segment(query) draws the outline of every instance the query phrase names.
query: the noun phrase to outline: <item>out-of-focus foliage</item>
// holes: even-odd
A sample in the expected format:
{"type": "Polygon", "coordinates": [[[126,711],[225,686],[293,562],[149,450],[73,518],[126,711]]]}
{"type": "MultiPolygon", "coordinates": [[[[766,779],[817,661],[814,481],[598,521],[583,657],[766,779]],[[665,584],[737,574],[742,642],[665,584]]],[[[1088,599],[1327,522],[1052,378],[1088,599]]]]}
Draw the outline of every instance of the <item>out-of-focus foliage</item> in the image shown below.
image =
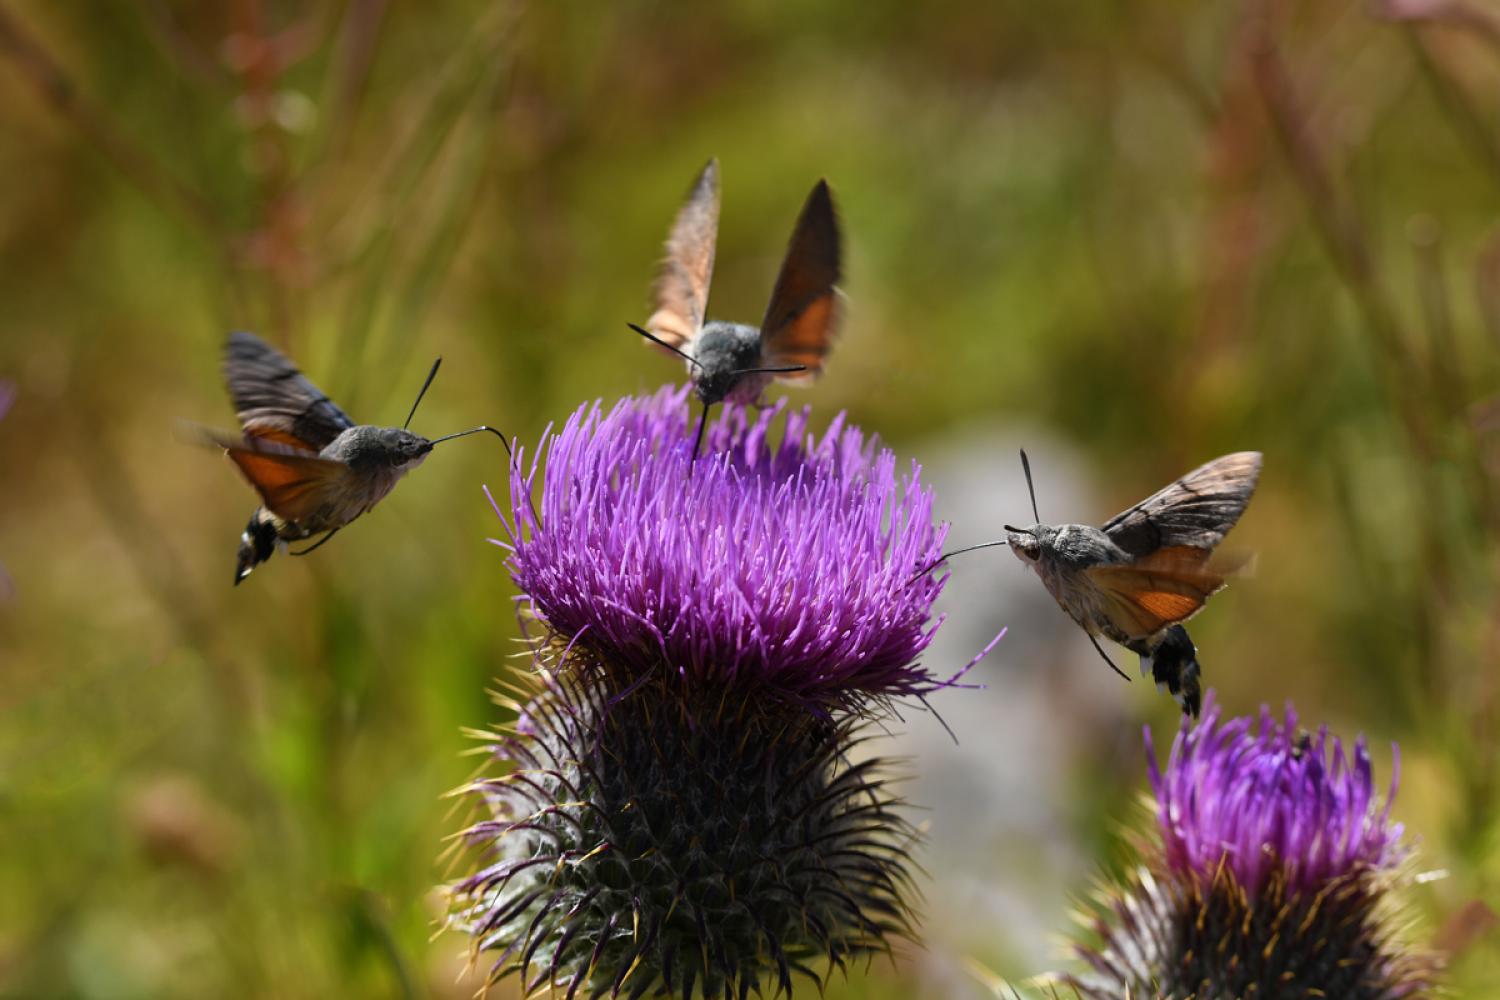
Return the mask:
{"type": "MultiPolygon", "coordinates": [[[[231,425],[216,365],[225,332],[250,327],[286,347],[356,419],[399,423],[433,355],[447,360],[415,424],[429,434],[490,422],[529,440],[584,399],[650,388],[681,374],[631,336],[670,215],[703,160],[721,157],[725,199],[712,312],[730,319],[758,318],[798,205],[818,175],[833,182],[850,247],[846,336],[814,398],[822,421],[840,407],[911,456],[975,420],[1050,430],[1094,463],[1104,495],[1047,498],[1050,518],[1098,518],[1224,450],[1265,450],[1263,486],[1230,542],[1258,550],[1258,573],[1218,599],[1194,630],[1228,711],[1294,698],[1305,714],[1404,748],[1398,816],[1420,837],[1422,865],[1448,874],[1415,890],[1415,935],[1464,946],[1452,969],[1461,996],[1500,978],[1500,943],[1470,901],[1500,898],[1500,594],[1496,588],[1500,439],[1500,18],[1463,0],[1362,3],[682,3],[59,2],[0,4],[0,373],[18,392],[0,431],[0,560],[14,581],[0,620],[0,993],[92,996],[471,995],[456,935],[433,935],[442,838],[459,828],[440,796],[468,775],[463,728],[496,719],[484,688],[520,647],[483,483],[503,486],[504,462],[487,436],[444,447],[377,510],[306,561],[279,557],[232,589],[233,545],[254,500],[226,462],[174,438],[175,418],[231,425]]],[[[1077,824],[1056,834],[1109,856],[1110,831],[1144,780],[1132,723],[1105,735],[1080,725],[1081,769],[1056,789],[1077,824]]],[[[918,949],[852,972],[838,996],[907,997],[924,991],[918,949]]],[[[1017,980],[1054,965],[997,919],[976,962],[1017,980]]],[[[1165,727],[1173,707],[1138,684],[1109,694],[1165,727]]],[[[996,656],[981,671],[992,686],[1029,666],[996,656]]],[[[987,538],[1017,510],[958,535],[987,538]]]]}

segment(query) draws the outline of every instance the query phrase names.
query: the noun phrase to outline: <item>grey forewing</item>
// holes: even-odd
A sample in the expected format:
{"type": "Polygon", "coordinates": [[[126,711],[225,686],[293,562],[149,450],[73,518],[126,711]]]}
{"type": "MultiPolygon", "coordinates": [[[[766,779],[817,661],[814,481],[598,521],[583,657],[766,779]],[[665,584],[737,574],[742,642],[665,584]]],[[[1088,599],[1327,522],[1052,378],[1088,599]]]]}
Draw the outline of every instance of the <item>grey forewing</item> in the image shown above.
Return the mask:
{"type": "Polygon", "coordinates": [[[1218,458],[1191,472],[1157,493],[1110,519],[1101,528],[1114,544],[1137,558],[1165,547],[1180,546],[1208,549],[1216,547],[1241,516],[1255,489],[1263,458],[1259,452],[1240,452],[1218,458]]]}
{"type": "Polygon", "coordinates": [[[235,332],[228,338],[224,360],[224,371],[229,393],[243,427],[254,423],[283,430],[321,451],[354,423],[343,411],[301,374],[285,356],[255,335],[245,332],[235,332]]]}
{"type": "Polygon", "coordinates": [[[679,212],[666,245],[666,253],[653,288],[656,311],[646,325],[653,333],[673,346],[682,347],[693,339],[703,325],[713,269],[719,210],[718,160],[710,160],[700,174],[686,202],[679,212]]]}

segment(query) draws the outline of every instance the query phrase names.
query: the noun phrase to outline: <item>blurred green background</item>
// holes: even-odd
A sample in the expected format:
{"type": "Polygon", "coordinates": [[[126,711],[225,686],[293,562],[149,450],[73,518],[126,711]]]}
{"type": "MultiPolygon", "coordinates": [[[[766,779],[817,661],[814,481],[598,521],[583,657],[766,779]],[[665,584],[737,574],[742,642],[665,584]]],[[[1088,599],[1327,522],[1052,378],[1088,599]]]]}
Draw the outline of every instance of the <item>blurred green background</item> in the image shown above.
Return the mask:
{"type": "MultiPolygon", "coordinates": [[[[757,319],[798,206],[817,176],[832,181],[848,238],[850,315],[829,375],[807,398],[823,423],[840,408],[919,461],[962,425],[1034,431],[1086,469],[1097,495],[1044,497],[1043,514],[1099,519],[1223,450],[1262,448],[1267,474],[1234,543],[1258,552],[1258,572],[1220,597],[1194,628],[1213,683],[1232,712],[1294,699],[1305,719],[1370,734],[1383,784],[1394,739],[1403,747],[1398,815],[1420,839],[1417,871],[1447,874],[1411,889],[1412,938],[1453,949],[1455,992],[1477,997],[1500,981],[1500,940],[1469,903],[1500,898],[1500,594],[1496,587],[1500,434],[1500,21],[1481,3],[906,2],[724,3],[51,2],[0,4],[0,375],[17,393],[0,435],[0,858],[0,994],[20,996],[470,996],[460,937],[437,933],[443,840],[460,826],[443,796],[475,766],[463,729],[501,721],[484,689],[518,662],[511,593],[480,484],[503,487],[503,464],[488,438],[451,446],[313,559],[278,558],[232,589],[233,547],[254,500],[226,461],[173,439],[176,418],[232,426],[217,364],[226,331],[252,328],[282,346],[359,421],[399,423],[433,356],[447,361],[414,426],[429,435],[489,422],[530,441],[583,400],[645,390],[682,374],[631,336],[670,217],[705,158],[721,158],[725,195],[712,314],[757,319]]],[[[1103,731],[1056,698],[1038,723],[1078,744],[1053,787],[1062,838],[1082,846],[1073,891],[1120,857],[1118,832],[1144,786],[1139,724],[1170,740],[1176,709],[1144,684],[1117,685],[1068,631],[1065,652],[1116,711],[1103,731]]],[[[951,957],[1017,980],[1056,966],[1057,953],[1018,944],[1065,928],[993,920],[951,957]]],[[[831,987],[835,997],[947,996],[911,946],[831,987]]],[[[1048,668],[1001,645],[980,678],[996,690],[1048,668]]],[[[980,540],[1023,511],[998,509],[952,537],[980,540]]],[[[1012,451],[968,456],[1018,478],[1012,451]]],[[[1031,621],[992,609],[1023,640],[1031,621]]]]}

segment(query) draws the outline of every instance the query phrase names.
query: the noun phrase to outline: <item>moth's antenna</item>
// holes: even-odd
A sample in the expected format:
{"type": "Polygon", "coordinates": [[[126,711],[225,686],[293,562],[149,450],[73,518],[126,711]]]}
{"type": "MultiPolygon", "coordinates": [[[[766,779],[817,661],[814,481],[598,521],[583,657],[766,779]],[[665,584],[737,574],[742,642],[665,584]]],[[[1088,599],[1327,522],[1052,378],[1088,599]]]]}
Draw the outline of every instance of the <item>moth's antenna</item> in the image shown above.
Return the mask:
{"type": "Polygon", "coordinates": [[[1092,645],[1113,671],[1128,682],[1130,681],[1130,677],[1116,665],[1100,646],[1092,634],[1085,631],[1092,645]]]}
{"type": "Polygon", "coordinates": [[[666,342],[636,324],[627,322],[628,327],[643,337],[661,346],[685,359],[689,363],[701,369],[702,365],[698,360],[673,345],[666,342]]]}
{"type": "Polygon", "coordinates": [[[486,425],[482,425],[472,429],[447,435],[434,439],[430,443],[434,445],[449,440],[481,432],[488,432],[496,435],[501,441],[509,457],[513,457],[511,447],[507,439],[499,430],[486,425]]]}
{"type": "Polygon", "coordinates": [[[433,380],[442,362],[442,358],[440,355],[435,361],[402,427],[404,429],[408,428],[419,404],[433,380]]]}
{"type": "Polygon", "coordinates": [[[710,403],[704,402],[702,411],[699,422],[690,464],[695,462],[701,448],[704,436],[706,423],[710,403]]]}
{"type": "Polygon", "coordinates": [[[808,365],[798,364],[799,365],[763,367],[744,369],[732,371],[730,375],[741,375],[763,373],[785,373],[807,371],[808,365]]]}
{"type": "Polygon", "coordinates": [[[1024,449],[1020,449],[1020,455],[1031,501],[1035,522],[1041,524],[1040,520],[1031,471],[1028,457],[1024,449]]]}
{"type": "Polygon", "coordinates": [[[924,567],[914,574],[914,578],[922,576],[937,566],[954,556],[985,548],[1008,545],[1008,540],[997,540],[968,546],[942,554],[935,560],[924,567]]]}

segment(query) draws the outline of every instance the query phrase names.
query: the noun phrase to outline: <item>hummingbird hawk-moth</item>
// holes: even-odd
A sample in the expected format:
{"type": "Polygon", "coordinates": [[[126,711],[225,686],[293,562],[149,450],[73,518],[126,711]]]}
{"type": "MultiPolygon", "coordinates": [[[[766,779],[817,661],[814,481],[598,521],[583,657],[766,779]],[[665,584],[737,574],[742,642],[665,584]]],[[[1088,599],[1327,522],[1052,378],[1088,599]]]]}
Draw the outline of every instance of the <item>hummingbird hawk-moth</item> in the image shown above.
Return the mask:
{"type": "Polygon", "coordinates": [[[1240,452],[1214,459],[1097,527],[1078,524],[1050,525],[1040,523],[1029,465],[1024,450],[1021,455],[1037,523],[1029,527],[1005,526],[1006,540],[971,547],[1007,545],[1022,562],[1035,571],[1058,604],[1084,631],[1110,666],[1120,672],[1094,638],[1103,635],[1140,656],[1143,675],[1149,668],[1158,686],[1170,692],[1188,715],[1197,716],[1201,706],[1201,672],[1195,646],[1182,623],[1198,612],[1209,598],[1226,584],[1226,571],[1210,562],[1213,552],[1242,515],[1256,486],[1263,459],[1259,452],[1240,452]]]}
{"type": "Polygon", "coordinates": [[[243,431],[239,438],[213,431],[202,431],[209,444],[222,447],[263,501],[250,518],[238,545],[234,583],[238,585],[253,569],[289,542],[324,536],[314,544],[291,554],[300,556],[314,550],[385,497],[403,476],[420,465],[438,442],[484,431],[496,434],[510,451],[504,435],[487,425],[432,440],[407,430],[417,407],[440,367],[441,357],[434,364],[402,428],[355,424],[331,399],[307,380],[287,357],[253,334],[235,331],[227,339],[223,367],[228,390],[243,431]]]}
{"type": "Polygon", "coordinates": [[[744,404],[756,402],[773,379],[808,381],[820,375],[838,328],[840,307],[837,285],[841,277],[841,240],[837,216],[827,182],[821,179],[807,197],[796,223],[761,326],[705,319],[714,262],[720,203],[718,164],[715,158],[704,166],[673,224],[653,291],[654,311],[643,327],[629,324],[638,333],[684,359],[703,410],[693,454],[700,449],[708,407],[723,400],[744,404]]]}

